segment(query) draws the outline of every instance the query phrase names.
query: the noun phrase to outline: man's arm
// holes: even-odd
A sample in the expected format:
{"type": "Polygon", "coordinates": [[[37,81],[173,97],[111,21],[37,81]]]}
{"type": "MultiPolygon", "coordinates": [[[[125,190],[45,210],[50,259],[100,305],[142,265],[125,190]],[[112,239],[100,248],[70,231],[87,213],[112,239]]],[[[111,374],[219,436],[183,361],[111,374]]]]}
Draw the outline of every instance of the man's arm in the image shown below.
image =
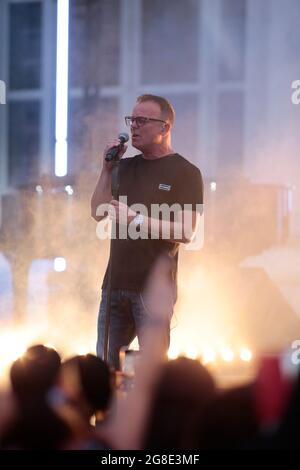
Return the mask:
{"type": "MultiPolygon", "coordinates": [[[[187,210],[183,211],[178,211],[177,220],[174,222],[143,216],[143,221],[140,226],[140,230],[148,234],[150,238],[163,239],[173,242],[188,244],[193,240],[200,220],[200,214],[196,211],[187,210]]],[[[112,220],[116,220],[119,223],[124,223],[128,225],[134,223],[133,220],[136,216],[138,214],[125,204],[115,200],[110,201],[110,208],[109,213],[112,220]]]]}
{"type": "MultiPolygon", "coordinates": [[[[103,155],[103,165],[101,173],[98,180],[93,194],[91,200],[91,216],[97,221],[99,221],[105,217],[102,215],[97,217],[97,208],[102,204],[107,204],[111,201],[112,197],[111,190],[111,174],[113,165],[112,162],[106,162],[105,158],[107,153],[111,148],[120,144],[120,140],[116,139],[108,142],[104,150],[103,155]]],[[[123,145],[120,149],[118,156],[119,160],[126,151],[128,145],[123,145]]]]}
{"type": "Polygon", "coordinates": [[[144,221],[141,225],[141,230],[156,238],[168,240],[172,242],[176,242],[186,244],[190,243],[193,239],[197,229],[199,223],[200,217],[199,213],[195,211],[189,211],[185,210],[178,213],[178,220],[175,222],[166,221],[148,217],[144,217],[144,221]]]}
{"type": "Polygon", "coordinates": [[[111,171],[103,169],[97,182],[91,201],[91,215],[96,221],[100,221],[105,216],[97,216],[97,210],[98,206],[104,203],[109,203],[112,197],[111,192],[111,171]]]}

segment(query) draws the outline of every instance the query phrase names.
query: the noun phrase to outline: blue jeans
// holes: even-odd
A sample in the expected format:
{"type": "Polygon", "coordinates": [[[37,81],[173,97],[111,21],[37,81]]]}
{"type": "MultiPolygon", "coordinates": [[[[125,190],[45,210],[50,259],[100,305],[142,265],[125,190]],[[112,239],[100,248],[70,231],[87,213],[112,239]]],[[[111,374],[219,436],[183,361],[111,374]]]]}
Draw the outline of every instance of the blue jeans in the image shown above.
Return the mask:
{"type": "MultiPolygon", "coordinates": [[[[144,306],[142,297],[140,293],[132,290],[117,290],[113,289],[111,292],[111,307],[110,312],[109,335],[108,363],[119,370],[119,351],[122,346],[128,346],[137,335],[140,349],[143,347],[143,338],[147,324],[150,318],[148,313],[144,306]]],[[[106,289],[103,289],[98,318],[97,356],[103,358],[104,354],[105,313],[106,307],[106,300],[107,296],[106,289]]],[[[165,333],[164,346],[167,351],[170,341],[170,329],[168,324],[165,333]]]]}

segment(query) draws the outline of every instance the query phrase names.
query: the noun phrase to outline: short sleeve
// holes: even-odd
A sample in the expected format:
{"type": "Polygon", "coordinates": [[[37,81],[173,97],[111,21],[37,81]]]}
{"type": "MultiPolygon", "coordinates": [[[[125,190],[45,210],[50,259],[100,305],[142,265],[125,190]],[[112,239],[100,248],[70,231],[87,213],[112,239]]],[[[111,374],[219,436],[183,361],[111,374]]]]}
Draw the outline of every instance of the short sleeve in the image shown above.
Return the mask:
{"type": "Polygon", "coordinates": [[[185,172],[181,178],[181,183],[178,188],[177,200],[180,205],[183,206],[183,209],[190,209],[202,213],[203,207],[203,179],[201,173],[199,169],[192,164],[191,167],[185,172]],[[187,205],[192,207],[186,207],[187,205]]]}

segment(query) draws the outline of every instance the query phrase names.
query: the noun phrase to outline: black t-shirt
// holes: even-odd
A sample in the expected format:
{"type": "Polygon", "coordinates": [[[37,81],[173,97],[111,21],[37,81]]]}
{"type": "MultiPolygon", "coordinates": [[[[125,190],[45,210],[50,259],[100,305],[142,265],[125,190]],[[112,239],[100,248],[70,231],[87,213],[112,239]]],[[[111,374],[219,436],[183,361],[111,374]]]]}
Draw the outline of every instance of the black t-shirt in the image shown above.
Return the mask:
{"type": "MultiPolygon", "coordinates": [[[[191,204],[192,210],[196,210],[196,204],[203,205],[203,184],[200,170],[194,165],[178,154],[171,154],[158,159],[148,160],[140,154],[132,158],[125,158],[120,160],[120,179],[119,196],[127,196],[127,206],[138,203],[145,205],[148,211],[147,215],[151,218],[151,204],[161,205],[165,203],[171,206],[176,203],[181,205],[182,209],[184,204],[191,204]]],[[[174,257],[177,267],[179,243],[160,239],[139,239],[134,240],[128,237],[124,239],[112,239],[113,260],[112,267],[112,289],[129,289],[141,292],[153,264],[160,254],[166,252],[174,257]]],[[[108,270],[107,268],[102,287],[106,287],[107,283],[108,270]]]]}

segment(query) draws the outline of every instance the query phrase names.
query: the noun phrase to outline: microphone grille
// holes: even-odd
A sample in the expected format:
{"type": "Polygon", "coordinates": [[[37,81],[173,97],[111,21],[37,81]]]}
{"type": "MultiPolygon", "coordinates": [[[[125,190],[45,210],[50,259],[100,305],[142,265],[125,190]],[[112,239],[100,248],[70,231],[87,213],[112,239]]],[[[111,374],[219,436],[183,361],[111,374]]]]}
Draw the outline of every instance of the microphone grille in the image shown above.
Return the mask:
{"type": "Polygon", "coordinates": [[[119,133],[118,137],[121,142],[123,142],[123,143],[128,141],[129,139],[129,135],[125,132],[121,132],[123,133],[119,133]]]}

